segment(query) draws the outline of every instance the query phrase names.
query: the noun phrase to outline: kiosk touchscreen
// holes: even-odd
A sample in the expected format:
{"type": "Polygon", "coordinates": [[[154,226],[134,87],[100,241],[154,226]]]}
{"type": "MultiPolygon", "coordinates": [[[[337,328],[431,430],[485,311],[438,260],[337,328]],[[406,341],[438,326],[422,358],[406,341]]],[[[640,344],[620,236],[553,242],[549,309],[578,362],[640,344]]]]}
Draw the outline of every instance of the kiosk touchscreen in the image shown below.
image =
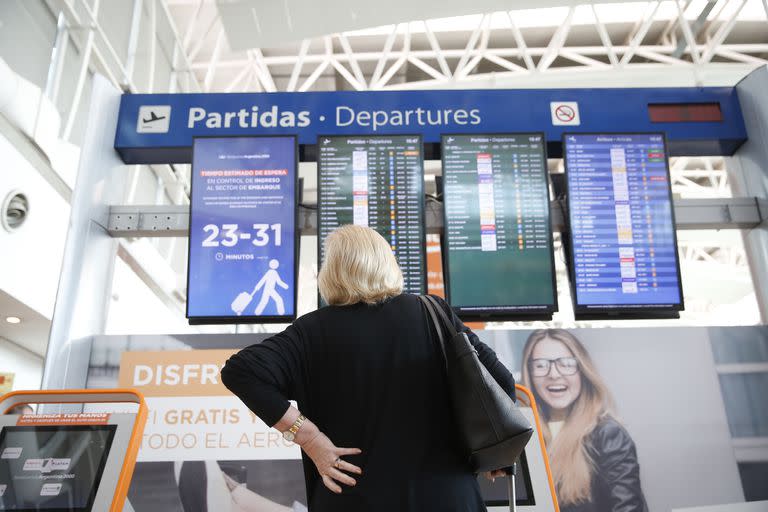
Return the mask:
{"type": "Polygon", "coordinates": [[[43,510],[49,511],[66,510],[78,512],[91,510],[117,426],[116,425],[66,426],[42,426],[5,426],[0,432],[0,501],[0,510],[32,511],[43,510]]]}
{"type": "Polygon", "coordinates": [[[665,136],[661,133],[638,133],[588,134],[566,133],[564,143],[570,235],[570,271],[575,290],[575,312],[578,318],[614,316],[676,317],[683,306],[683,301],[665,136]]]}
{"type": "Polygon", "coordinates": [[[557,308],[544,135],[540,133],[509,133],[505,134],[454,134],[442,136],[442,156],[444,184],[446,299],[463,319],[549,318],[557,308]]]}
{"type": "Polygon", "coordinates": [[[296,317],[298,251],[296,201],[298,185],[298,156],[295,136],[260,136],[256,137],[203,137],[194,139],[191,185],[188,268],[187,314],[190,324],[217,323],[246,323],[287,322],[296,317]]]}
{"type": "Polygon", "coordinates": [[[366,136],[322,136],[318,138],[318,237],[320,265],[324,259],[324,242],[329,233],[341,225],[352,224],[371,227],[381,234],[390,244],[403,272],[404,292],[423,294],[426,288],[423,164],[422,138],[418,135],[400,135],[366,136]]]}
{"type": "MultiPolygon", "coordinates": [[[[146,406],[141,395],[131,390],[63,390],[59,391],[15,392],[0,398],[0,511],[29,512],[122,512],[131,479],[147,414],[146,406]],[[47,408],[44,414],[26,414],[33,409],[24,404],[57,404],[57,408],[82,410],[82,405],[94,403],[132,403],[125,410],[134,408],[135,412],[111,413],[85,413],[81,412],[51,413],[47,408]],[[13,414],[21,407],[26,408],[25,414],[13,414]]],[[[53,405],[37,405],[41,409],[53,405]]]]}

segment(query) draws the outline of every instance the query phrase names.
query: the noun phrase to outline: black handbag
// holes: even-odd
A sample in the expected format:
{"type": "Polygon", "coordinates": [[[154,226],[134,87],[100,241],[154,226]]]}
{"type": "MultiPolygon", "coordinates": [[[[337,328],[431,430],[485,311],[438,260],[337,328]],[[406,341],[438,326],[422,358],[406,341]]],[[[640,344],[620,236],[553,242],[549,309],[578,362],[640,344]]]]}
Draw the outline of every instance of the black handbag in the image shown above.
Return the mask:
{"type": "Polygon", "coordinates": [[[476,351],[465,333],[457,331],[447,314],[434,298],[427,295],[420,297],[435,326],[444,358],[454,416],[472,469],[476,472],[481,472],[507,468],[513,465],[522,453],[533,432],[531,424],[480,361],[476,351]],[[448,332],[447,340],[443,330],[448,332]]]}

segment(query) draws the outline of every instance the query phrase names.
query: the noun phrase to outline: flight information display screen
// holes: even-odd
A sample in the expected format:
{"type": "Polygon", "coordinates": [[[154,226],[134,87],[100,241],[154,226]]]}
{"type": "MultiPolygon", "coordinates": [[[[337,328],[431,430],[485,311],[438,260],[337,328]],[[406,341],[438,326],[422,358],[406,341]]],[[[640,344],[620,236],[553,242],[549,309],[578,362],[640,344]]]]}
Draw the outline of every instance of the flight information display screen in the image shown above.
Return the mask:
{"type": "Polygon", "coordinates": [[[426,286],[424,215],[423,154],[421,137],[416,135],[389,136],[327,136],[318,138],[318,235],[320,265],[324,259],[324,240],[335,228],[348,224],[367,226],[376,230],[389,242],[402,270],[405,293],[424,294],[426,286]]]}
{"type": "Polygon", "coordinates": [[[194,139],[192,171],[189,240],[187,317],[191,323],[287,322],[296,316],[297,221],[296,204],[298,165],[296,138],[292,136],[261,136],[257,137],[206,137],[194,139]]]}
{"type": "Polygon", "coordinates": [[[115,424],[94,426],[26,426],[4,427],[0,433],[0,510],[12,510],[18,512],[44,511],[51,512],[67,511],[76,512],[87,512],[91,511],[114,435],[116,428],[115,424]]]}
{"type": "Polygon", "coordinates": [[[564,134],[564,151],[567,177],[570,233],[572,252],[571,271],[575,289],[576,311],[591,312],[602,310],[680,310],[683,304],[668,162],[664,135],[660,133],[639,134],[564,134]]]}
{"type": "Polygon", "coordinates": [[[446,295],[449,302],[462,317],[483,316],[547,315],[556,310],[555,278],[544,136],[539,133],[516,133],[512,134],[443,135],[442,139],[446,256],[446,295]]]}

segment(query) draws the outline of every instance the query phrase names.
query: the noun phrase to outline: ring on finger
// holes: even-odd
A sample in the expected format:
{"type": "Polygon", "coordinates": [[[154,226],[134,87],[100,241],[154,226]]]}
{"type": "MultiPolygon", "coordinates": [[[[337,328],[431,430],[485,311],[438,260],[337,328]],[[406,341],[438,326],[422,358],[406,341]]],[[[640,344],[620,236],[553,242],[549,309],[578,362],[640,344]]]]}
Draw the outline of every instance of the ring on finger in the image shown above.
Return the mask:
{"type": "Polygon", "coordinates": [[[338,469],[342,458],[338,457],[334,460],[333,466],[338,469]]]}

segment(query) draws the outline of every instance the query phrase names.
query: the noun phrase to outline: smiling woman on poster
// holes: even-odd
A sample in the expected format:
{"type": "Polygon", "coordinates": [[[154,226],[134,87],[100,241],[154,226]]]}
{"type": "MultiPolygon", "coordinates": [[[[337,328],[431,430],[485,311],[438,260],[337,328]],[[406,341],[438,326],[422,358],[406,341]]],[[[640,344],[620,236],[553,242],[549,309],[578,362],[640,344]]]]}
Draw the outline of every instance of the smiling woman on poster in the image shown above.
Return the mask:
{"type": "Polygon", "coordinates": [[[614,415],[610,393],[581,342],[570,332],[560,329],[535,330],[529,337],[523,351],[522,382],[533,391],[543,420],[542,428],[549,455],[561,512],[647,512],[647,506],[641,488],[639,465],[633,440],[614,415]]]}

